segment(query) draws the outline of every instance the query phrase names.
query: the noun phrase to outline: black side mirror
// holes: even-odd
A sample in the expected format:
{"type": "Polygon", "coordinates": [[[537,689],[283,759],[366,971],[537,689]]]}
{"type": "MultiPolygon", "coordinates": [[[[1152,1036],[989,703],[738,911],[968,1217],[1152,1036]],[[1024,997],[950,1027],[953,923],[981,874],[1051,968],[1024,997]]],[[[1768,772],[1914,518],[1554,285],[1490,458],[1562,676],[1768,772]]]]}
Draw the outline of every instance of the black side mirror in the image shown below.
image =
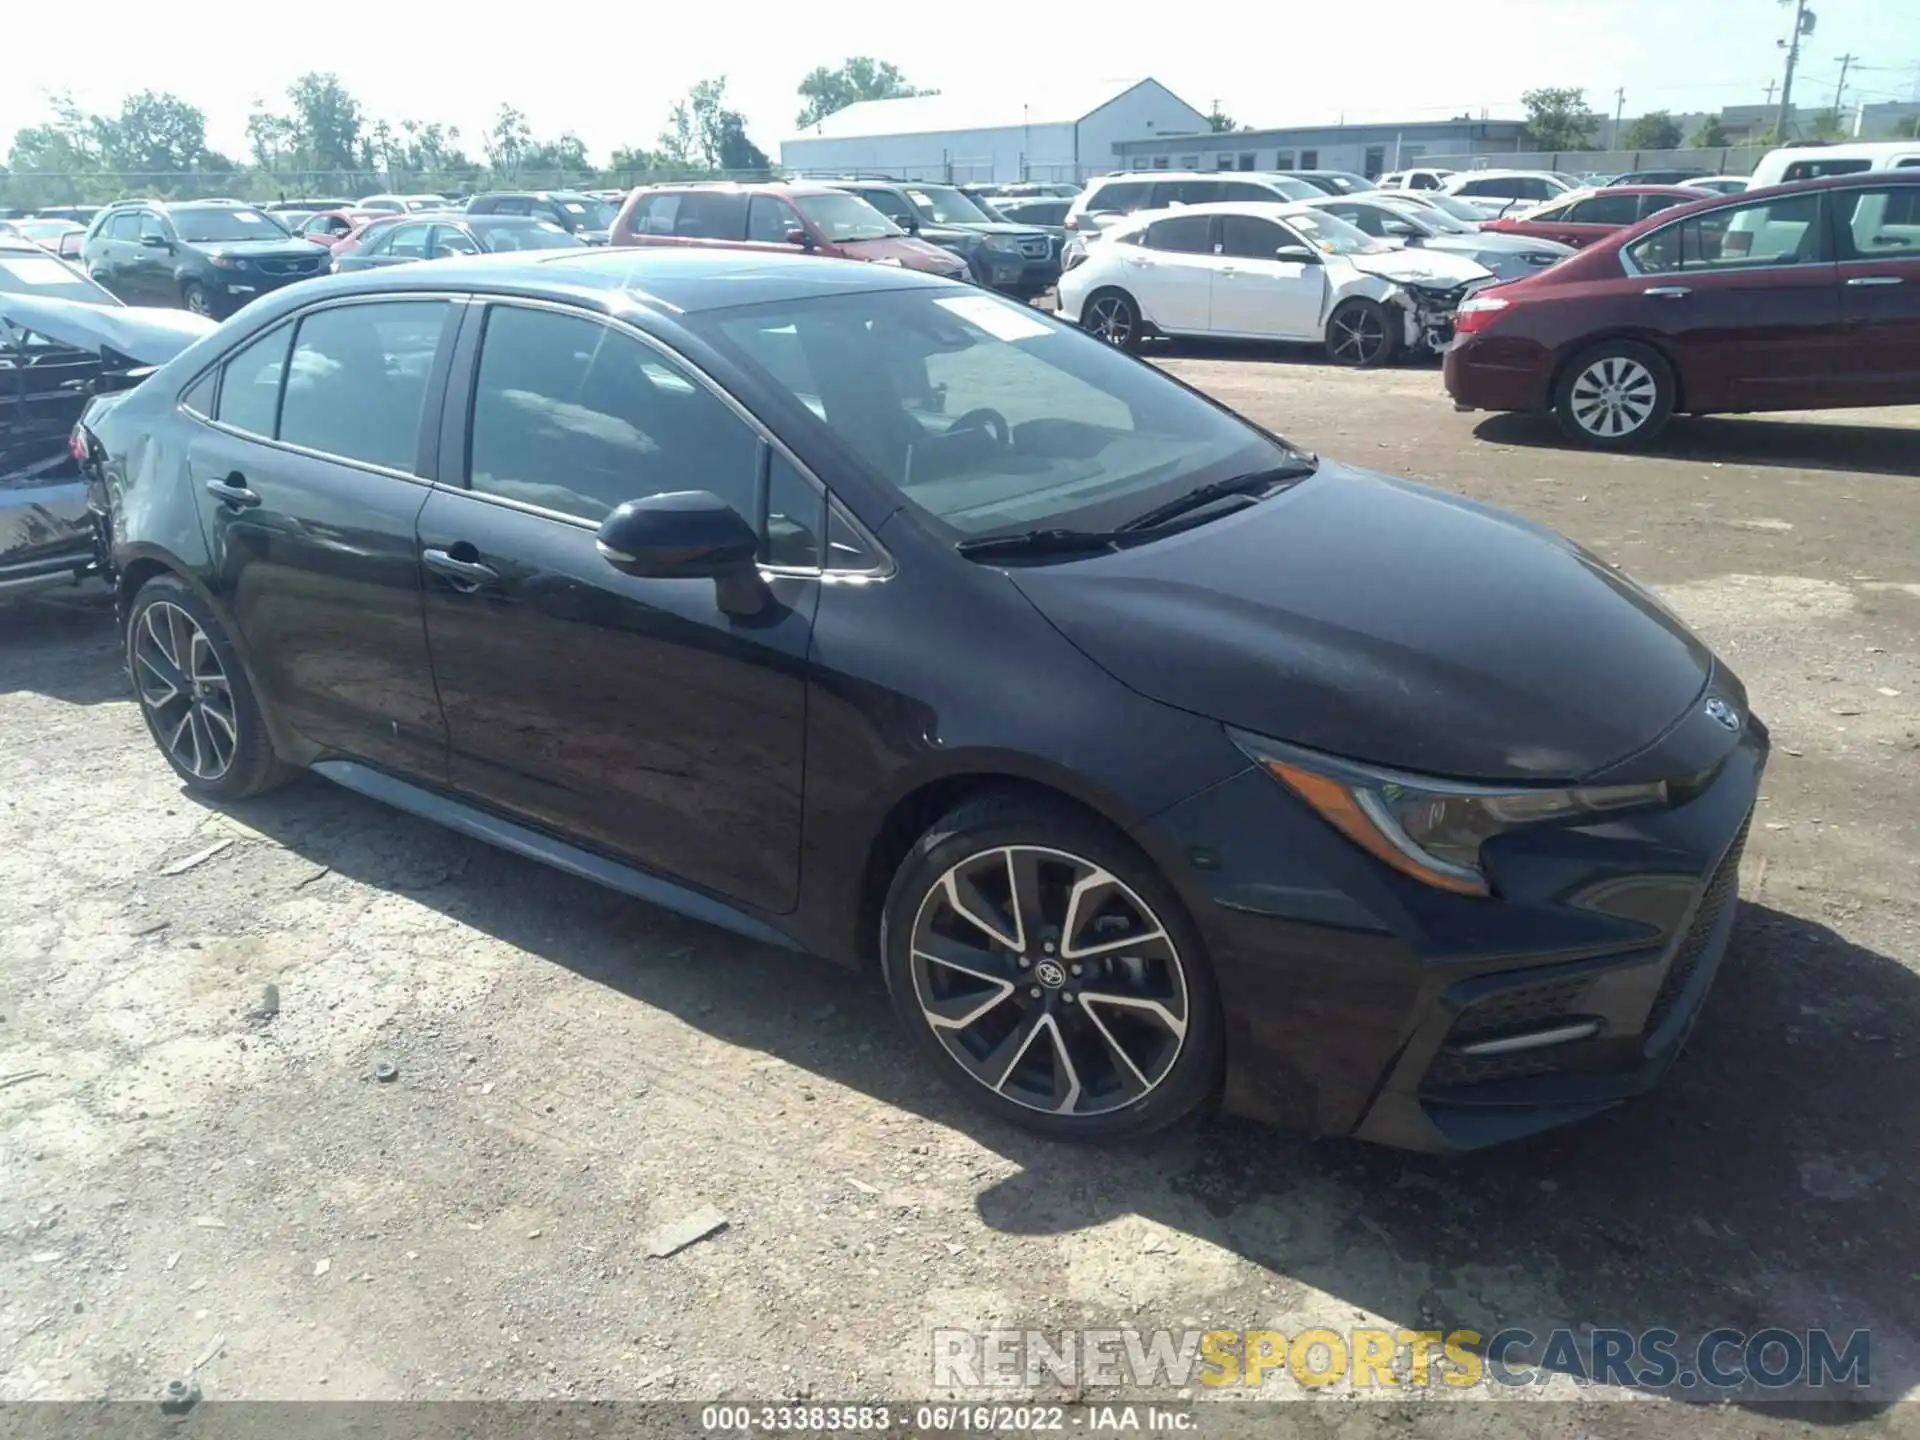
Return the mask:
{"type": "Polygon", "coordinates": [[[1279,246],[1275,253],[1275,258],[1280,261],[1308,264],[1320,264],[1318,255],[1307,246],[1290,244],[1279,246]]]}
{"type": "Polygon", "coordinates": [[[793,226],[785,230],[783,238],[785,243],[807,250],[813,250],[814,244],[811,233],[801,226],[793,226]]]}
{"type": "Polygon", "coordinates": [[[164,235],[150,234],[142,234],[140,238],[141,245],[146,248],[163,249],[171,249],[171,243],[164,235]]]}
{"type": "Polygon", "coordinates": [[[920,227],[916,216],[902,213],[890,217],[900,228],[910,234],[917,234],[920,227]]]}
{"type": "Polygon", "coordinates": [[[755,567],[759,544],[756,532],[737,511],[709,491],[664,492],[622,503],[600,525],[596,545],[603,560],[622,573],[641,578],[711,578],[716,582],[720,608],[731,614],[754,614],[760,609],[766,592],[755,567]]]}

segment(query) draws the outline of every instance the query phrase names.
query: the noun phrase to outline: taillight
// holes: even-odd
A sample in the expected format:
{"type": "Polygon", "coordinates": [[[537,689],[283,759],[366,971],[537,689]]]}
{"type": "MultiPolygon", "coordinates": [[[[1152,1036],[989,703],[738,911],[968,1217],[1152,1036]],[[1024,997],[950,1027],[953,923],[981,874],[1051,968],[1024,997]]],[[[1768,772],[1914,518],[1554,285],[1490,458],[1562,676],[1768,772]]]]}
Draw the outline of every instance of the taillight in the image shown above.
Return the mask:
{"type": "Polygon", "coordinates": [[[1079,227],[1078,217],[1069,214],[1063,221],[1063,228],[1072,231],[1077,231],[1079,227]]]}
{"type": "Polygon", "coordinates": [[[1510,308],[1511,302],[1503,298],[1488,295],[1470,297],[1460,304],[1455,314],[1454,329],[1456,336],[1478,333],[1491,328],[1505,311],[1510,308]]]}
{"type": "Polygon", "coordinates": [[[70,433],[69,440],[70,455],[75,461],[84,466],[89,459],[90,447],[87,435],[82,426],[76,424],[70,433]]]}

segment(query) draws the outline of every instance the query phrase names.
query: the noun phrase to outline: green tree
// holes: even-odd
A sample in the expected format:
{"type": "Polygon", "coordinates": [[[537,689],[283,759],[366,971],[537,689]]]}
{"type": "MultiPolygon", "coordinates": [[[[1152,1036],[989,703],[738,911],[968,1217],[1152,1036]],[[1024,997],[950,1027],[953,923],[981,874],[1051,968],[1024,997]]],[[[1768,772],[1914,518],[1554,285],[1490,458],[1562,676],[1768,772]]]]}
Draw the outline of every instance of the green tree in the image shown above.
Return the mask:
{"type": "Polygon", "coordinates": [[[286,117],[267,110],[261,102],[255,101],[247,122],[246,131],[251,153],[258,168],[268,171],[276,170],[284,164],[293,145],[293,122],[286,117]]]}
{"type": "Polygon", "coordinates": [[[48,96],[51,118],[42,125],[22,128],[15,133],[8,156],[13,171],[67,174],[87,173],[99,169],[101,152],[95,119],[79,109],[68,93],[60,92],[48,96]]]}
{"type": "Polygon", "coordinates": [[[1682,130],[1669,111],[1659,110],[1640,115],[1629,127],[1614,148],[1633,150],[1663,150],[1679,148],[1682,138],[1682,130]]]}
{"type": "Polygon", "coordinates": [[[297,78],[287,91],[291,107],[291,134],[299,159],[307,169],[343,172],[352,171],[362,154],[361,138],[364,121],[361,105],[331,72],[310,72],[297,78]]]}
{"type": "Polygon", "coordinates": [[[1240,128],[1233,119],[1222,110],[1216,102],[1214,108],[1207,118],[1210,130],[1215,133],[1230,132],[1240,128]]]}
{"type": "Polygon", "coordinates": [[[812,126],[828,115],[860,101],[909,97],[934,93],[910,85],[896,66],[864,56],[849,57],[839,68],[816,67],[798,84],[797,93],[807,102],[795,121],[800,128],[812,126]]]}
{"type": "Polygon", "coordinates": [[[200,168],[208,155],[203,111],[172,95],[148,90],[124,98],[119,118],[96,117],[93,121],[105,165],[124,172],[155,174],[188,172],[200,168]]]}
{"type": "Polygon", "coordinates": [[[482,135],[481,146],[490,167],[503,179],[510,182],[515,178],[532,143],[531,132],[523,113],[511,105],[503,102],[491,128],[482,135]]]}
{"type": "Polygon", "coordinates": [[[1729,147],[1733,141],[1718,116],[1709,116],[1703,122],[1689,142],[1692,147],[1704,149],[1729,147]]]}
{"type": "Polygon", "coordinates": [[[1532,148],[1543,151],[1566,151],[1590,149],[1601,118],[1586,103],[1583,88],[1539,88],[1523,92],[1522,101],[1527,111],[1525,139],[1532,148]]]}

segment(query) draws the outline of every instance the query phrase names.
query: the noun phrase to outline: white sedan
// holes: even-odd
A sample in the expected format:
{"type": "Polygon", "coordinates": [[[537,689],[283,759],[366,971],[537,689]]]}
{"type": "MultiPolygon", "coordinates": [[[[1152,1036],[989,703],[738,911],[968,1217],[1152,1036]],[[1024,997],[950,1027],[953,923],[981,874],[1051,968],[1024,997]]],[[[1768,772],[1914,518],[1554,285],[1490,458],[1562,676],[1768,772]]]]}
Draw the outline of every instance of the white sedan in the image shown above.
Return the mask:
{"type": "Polygon", "coordinates": [[[1454,311],[1467,293],[1494,280],[1488,269],[1463,257],[1434,251],[1401,249],[1373,238],[1308,203],[1227,202],[1138,214],[1111,229],[1059,283],[1059,314],[1122,348],[1133,349],[1149,334],[1324,343],[1334,363],[1369,367],[1387,363],[1403,350],[1439,352],[1451,338],[1454,311]]]}

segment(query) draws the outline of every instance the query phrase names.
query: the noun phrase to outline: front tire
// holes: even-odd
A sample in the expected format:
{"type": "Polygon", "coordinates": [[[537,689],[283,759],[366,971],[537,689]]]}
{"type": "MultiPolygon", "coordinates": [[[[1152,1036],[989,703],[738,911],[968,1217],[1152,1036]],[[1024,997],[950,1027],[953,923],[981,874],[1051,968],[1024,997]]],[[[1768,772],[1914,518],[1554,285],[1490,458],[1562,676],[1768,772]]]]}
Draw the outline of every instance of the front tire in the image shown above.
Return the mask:
{"type": "Polygon", "coordinates": [[[1143,337],[1144,323],[1137,304],[1126,292],[1116,289],[1105,289],[1094,292],[1082,303],[1081,326],[1095,336],[1120,349],[1137,353],[1143,337]]]}
{"type": "Polygon", "coordinates": [[[1211,1097],[1219,1081],[1224,1050],[1217,992],[1200,937],[1174,892],[1141,854],[1115,832],[1071,809],[1016,795],[990,795],[962,805],[928,831],[903,861],[890,888],[882,920],[881,958],[895,1010],[934,1066],[972,1103],[989,1113],[1055,1139],[1098,1141],[1150,1133],[1190,1115],[1211,1097]]]}
{"type": "Polygon", "coordinates": [[[199,282],[188,282],[183,290],[183,305],[189,312],[209,318],[217,318],[211,293],[199,282]]]}
{"type": "Polygon", "coordinates": [[[158,748],[190,791],[221,802],[260,794],[284,782],[293,771],[276,757],[251,686],[216,615],[201,597],[175,576],[156,576],[140,588],[130,605],[124,639],[127,666],[148,728],[158,748]]]}
{"type": "Polygon", "coordinates": [[[1671,368],[1657,350],[1631,341],[1610,341],[1590,348],[1576,357],[1563,373],[1555,394],[1554,415],[1564,434],[1583,444],[1600,449],[1624,449],[1649,441],[1663,429],[1671,417],[1678,389],[1671,368]]]}
{"type": "Polygon", "coordinates": [[[1392,362],[1399,349],[1398,317],[1380,302],[1356,297],[1342,303],[1329,318],[1325,340],[1328,357],[1334,364],[1355,368],[1376,368],[1392,362]]]}

